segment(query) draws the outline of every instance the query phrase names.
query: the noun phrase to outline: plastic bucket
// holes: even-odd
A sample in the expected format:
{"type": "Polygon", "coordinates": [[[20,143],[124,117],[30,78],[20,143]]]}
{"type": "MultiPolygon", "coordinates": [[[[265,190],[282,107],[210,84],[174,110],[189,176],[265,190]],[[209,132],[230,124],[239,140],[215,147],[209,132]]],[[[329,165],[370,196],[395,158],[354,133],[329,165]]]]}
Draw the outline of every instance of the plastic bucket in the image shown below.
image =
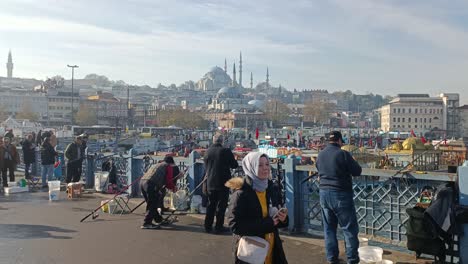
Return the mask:
{"type": "Polygon", "coordinates": [[[199,195],[194,195],[192,198],[190,205],[190,212],[193,213],[199,213],[199,208],[202,202],[202,197],[199,195]]]}
{"type": "Polygon", "coordinates": [[[379,247],[367,246],[363,247],[359,247],[358,252],[359,252],[359,256],[362,262],[367,263],[379,263],[382,261],[383,249],[379,247]]]}
{"type": "Polygon", "coordinates": [[[49,181],[48,183],[49,191],[54,191],[56,190],[60,191],[60,183],[62,182],[58,181],[49,181]]]}
{"type": "Polygon", "coordinates": [[[54,201],[59,200],[60,196],[60,189],[58,190],[49,190],[49,199],[50,201],[54,201]]]}

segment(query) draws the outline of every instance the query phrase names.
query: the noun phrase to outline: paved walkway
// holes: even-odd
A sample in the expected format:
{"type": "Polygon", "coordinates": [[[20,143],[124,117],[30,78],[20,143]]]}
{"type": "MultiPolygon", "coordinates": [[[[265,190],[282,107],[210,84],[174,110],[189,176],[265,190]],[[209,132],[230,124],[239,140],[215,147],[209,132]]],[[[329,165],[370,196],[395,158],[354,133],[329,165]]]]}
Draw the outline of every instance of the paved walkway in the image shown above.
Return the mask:
{"type": "MultiPolygon", "coordinates": [[[[102,195],[88,194],[77,200],[67,200],[63,191],[60,201],[49,202],[46,191],[7,195],[0,194],[0,263],[109,263],[231,263],[231,235],[211,235],[203,232],[202,223],[203,215],[181,216],[180,222],[159,230],[143,230],[139,228],[142,222],[143,206],[133,214],[119,216],[101,213],[96,220],[89,219],[82,224],[78,221],[103,201],[102,195]]],[[[323,240],[283,235],[285,251],[290,263],[325,263],[323,240]]],[[[390,259],[397,263],[415,263],[413,256],[389,251],[385,251],[385,259],[390,259]]],[[[140,200],[135,198],[131,203],[131,207],[135,206],[140,200]]]]}

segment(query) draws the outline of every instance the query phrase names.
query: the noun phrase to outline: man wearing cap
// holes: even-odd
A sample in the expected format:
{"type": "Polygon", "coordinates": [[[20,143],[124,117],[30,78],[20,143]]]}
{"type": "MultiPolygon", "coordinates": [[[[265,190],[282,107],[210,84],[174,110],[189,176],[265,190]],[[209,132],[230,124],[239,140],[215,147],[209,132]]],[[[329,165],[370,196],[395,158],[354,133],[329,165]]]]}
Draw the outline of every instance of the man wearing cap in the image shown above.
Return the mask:
{"type": "Polygon", "coordinates": [[[206,211],[205,221],[204,223],[206,232],[211,233],[213,228],[214,218],[216,214],[215,233],[223,233],[229,231],[224,225],[224,218],[229,196],[229,190],[225,185],[226,182],[231,179],[231,168],[233,169],[238,167],[238,163],[230,149],[223,147],[223,136],[221,135],[216,138],[214,143],[207,151],[204,158],[205,170],[206,184],[203,188],[205,193],[208,197],[208,203],[206,211]]]}
{"type": "Polygon", "coordinates": [[[82,138],[79,136],[77,136],[74,142],[70,143],[67,147],[65,151],[65,158],[67,162],[66,169],[67,167],[66,176],[66,183],[74,182],[78,182],[79,181],[81,176],[80,173],[81,169],[79,167],[81,164],[81,160],[83,156],[83,154],[81,148],[82,138]]]}
{"type": "Polygon", "coordinates": [[[362,171],[361,167],[353,158],[349,152],[342,150],[343,139],[340,131],[332,131],[329,136],[329,143],[326,148],[319,153],[317,160],[316,165],[320,179],[320,203],[322,210],[322,215],[325,238],[326,255],[328,263],[336,264],[340,263],[338,258],[339,254],[338,244],[336,235],[337,231],[337,226],[339,223],[344,235],[347,259],[347,263],[359,263],[358,249],[359,245],[358,237],[359,229],[353,197],[352,180],[352,176],[359,176],[362,171]]]}

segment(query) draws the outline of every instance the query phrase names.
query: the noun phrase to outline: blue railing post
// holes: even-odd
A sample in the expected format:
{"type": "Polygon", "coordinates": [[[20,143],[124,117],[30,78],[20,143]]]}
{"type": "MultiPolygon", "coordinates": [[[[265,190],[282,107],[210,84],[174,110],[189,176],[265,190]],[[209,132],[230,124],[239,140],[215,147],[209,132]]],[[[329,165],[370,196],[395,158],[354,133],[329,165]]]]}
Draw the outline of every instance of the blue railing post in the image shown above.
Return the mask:
{"type": "Polygon", "coordinates": [[[87,155],[86,159],[87,159],[85,176],[86,182],[85,188],[94,188],[95,182],[94,171],[95,173],[95,162],[94,155],[87,155]]]}
{"type": "Polygon", "coordinates": [[[131,197],[138,197],[142,194],[140,192],[139,181],[132,183],[135,181],[143,175],[144,171],[144,163],[143,159],[139,158],[138,159],[134,157],[134,150],[130,149],[128,153],[127,166],[128,166],[127,173],[127,179],[128,183],[126,184],[133,184],[127,191],[131,197]]]}
{"type": "Polygon", "coordinates": [[[296,170],[297,160],[295,156],[291,154],[285,161],[284,167],[285,171],[285,178],[286,186],[285,184],[286,194],[286,207],[288,208],[289,224],[288,228],[289,232],[301,232],[303,225],[303,207],[301,201],[301,181],[304,177],[304,172],[296,170]]]}
{"type": "MultiPolygon", "coordinates": [[[[190,192],[193,192],[195,188],[196,187],[200,184],[203,179],[203,164],[199,163],[197,163],[197,159],[200,158],[200,154],[196,151],[192,151],[189,156],[188,166],[189,168],[188,184],[190,192]]],[[[202,194],[201,187],[194,192],[195,195],[200,195],[202,194]]]]}
{"type": "MultiPolygon", "coordinates": [[[[464,206],[468,206],[468,166],[462,166],[458,168],[458,177],[459,197],[459,201],[460,205],[464,206]]],[[[461,227],[463,231],[460,237],[459,245],[460,263],[468,263],[468,224],[463,224],[461,227]]]]}

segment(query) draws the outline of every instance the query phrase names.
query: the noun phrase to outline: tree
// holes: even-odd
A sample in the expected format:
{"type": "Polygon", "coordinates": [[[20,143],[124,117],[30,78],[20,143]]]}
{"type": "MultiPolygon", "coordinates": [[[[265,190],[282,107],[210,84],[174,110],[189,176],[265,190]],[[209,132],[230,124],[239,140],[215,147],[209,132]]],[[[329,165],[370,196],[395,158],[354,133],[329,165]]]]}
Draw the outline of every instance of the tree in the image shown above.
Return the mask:
{"type": "Polygon", "coordinates": [[[65,79],[61,76],[58,75],[50,78],[47,78],[45,82],[44,80],[43,86],[45,90],[52,89],[60,89],[64,87],[65,83],[65,79]]]}
{"type": "Polygon", "coordinates": [[[77,123],[77,124],[85,126],[94,125],[98,124],[97,123],[97,117],[96,113],[93,112],[88,110],[84,107],[80,107],[79,111],[75,114],[75,119],[77,123]]]}
{"type": "Polygon", "coordinates": [[[202,118],[202,116],[197,113],[186,110],[179,109],[177,110],[172,110],[160,111],[158,119],[160,123],[160,125],[165,126],[170,126],[172,125],[184,128],[190,128],[207,129],[209,126],[209,121],[202,118]]]}
{"type": "Polygon", "coordinates": [[[37,121],[39,118],[38,114],[32,111],[31,104],[25,101],[23,104],[21,111],[16,114],[16,119],[26,119],[32,121],[37,121]]]}
{"type": "Polygon", "coordinates": [[[304,119],[310,121],[315,121],[313,122],[324,124],[329,122],[330,114],[335,111],[336,106],[332,103],[326,102],[308,102],[305,104],[304,111],[304,119]]]}
{"type": "Polygon", "coordinates": [[[267,120],[274,122],[274,126],[276,126],[286,121],[291,113],[291,109],[284,103],[281,101],[274,99],[273,100],[269,100],[265,105],[264,109],[267,120]]]}

